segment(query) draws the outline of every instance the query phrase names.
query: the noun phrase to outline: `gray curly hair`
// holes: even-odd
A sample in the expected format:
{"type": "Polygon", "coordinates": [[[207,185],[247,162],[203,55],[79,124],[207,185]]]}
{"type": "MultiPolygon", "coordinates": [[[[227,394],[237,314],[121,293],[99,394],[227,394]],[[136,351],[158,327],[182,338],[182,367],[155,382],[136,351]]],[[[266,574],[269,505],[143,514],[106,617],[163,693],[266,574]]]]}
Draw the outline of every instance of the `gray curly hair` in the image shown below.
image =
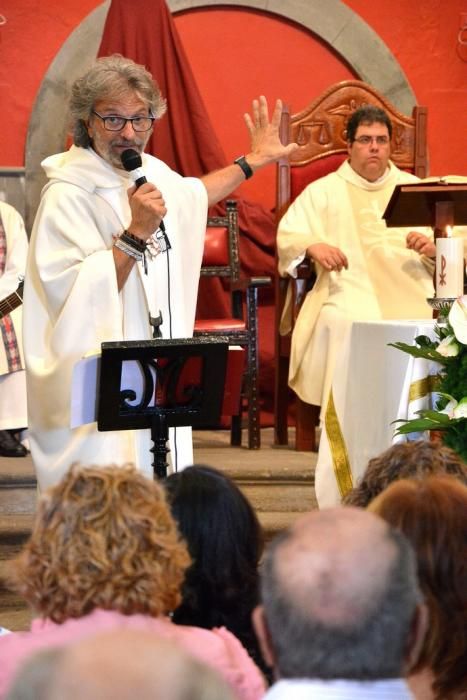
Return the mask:
{"type": "Polygon", "coordinates": [[[110,96],[115,97],[126,94],[130,90],[136,92],[139,98],[146,102],[151,115],[158,119],[166,112],[166,103],[156,82],[144,66],[118,54],[97,59],[90,69],[82,76],[76,80],[72,86],[69,108],[70,114],[70,129],[73,135],[73,141],[76,146],[87,148],[91,142],[87,131],[86,122],[90,117],[96,101],[110,96]]]}

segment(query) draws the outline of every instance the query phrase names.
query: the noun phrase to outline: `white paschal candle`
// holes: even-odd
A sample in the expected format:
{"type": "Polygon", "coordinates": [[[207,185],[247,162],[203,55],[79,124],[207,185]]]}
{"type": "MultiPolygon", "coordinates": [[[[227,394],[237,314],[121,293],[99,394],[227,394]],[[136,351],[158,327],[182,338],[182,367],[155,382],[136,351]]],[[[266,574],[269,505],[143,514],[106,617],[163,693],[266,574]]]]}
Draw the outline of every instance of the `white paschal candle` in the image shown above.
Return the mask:
{"type": "Polygon", "coordinates": [[[445,237],[447,238],[437,238],[436,243],[436,298],[456,298],[463,295],[464,262],[463,257],[463,238],[445,237]]]}

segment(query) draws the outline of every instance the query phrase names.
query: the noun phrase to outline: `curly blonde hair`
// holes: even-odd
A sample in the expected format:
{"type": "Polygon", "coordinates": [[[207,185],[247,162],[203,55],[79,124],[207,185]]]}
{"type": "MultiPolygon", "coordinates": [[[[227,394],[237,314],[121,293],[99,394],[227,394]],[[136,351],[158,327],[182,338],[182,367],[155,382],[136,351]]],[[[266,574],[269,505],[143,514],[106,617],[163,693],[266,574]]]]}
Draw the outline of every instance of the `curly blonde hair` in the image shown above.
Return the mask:
{"type": "Polygon", "coordinates": [[[12,564],[12,584],[38,613],[58,623],[86,615],[96,608],[115,610],[128,615],[139,613],[154,616],[166,614],[177,607],[182,599],[180,593],[185,571],[191,562],[185,543],[180,538],[160,485],[152,481],[129,465],[101,467],[73,465],[60,483],[46,492],[40,502],[31,537],[20,554],[12,564]]]}

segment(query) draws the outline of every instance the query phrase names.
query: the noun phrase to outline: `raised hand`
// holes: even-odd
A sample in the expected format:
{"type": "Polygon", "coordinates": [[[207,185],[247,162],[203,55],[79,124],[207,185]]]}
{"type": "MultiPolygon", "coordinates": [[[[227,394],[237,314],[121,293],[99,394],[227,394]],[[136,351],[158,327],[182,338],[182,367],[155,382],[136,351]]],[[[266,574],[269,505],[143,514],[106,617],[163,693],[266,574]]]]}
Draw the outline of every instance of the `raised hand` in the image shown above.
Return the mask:
{"type": "Polygon", "coordinates": [[[247,157],[248,162],[253,169],[278,160],[283,157],[287,157],[299,147],[296,143],[292,143],[285,146],[281,143],[279,136],[279,129],[282,111],[282,102],[279,98],[275,104],[274,111],[270,120],[267,100],[263,95],[252,101],[252,114],[244,113],[244,119],[250,135],[251,145],[251,151],[247,157]]]}

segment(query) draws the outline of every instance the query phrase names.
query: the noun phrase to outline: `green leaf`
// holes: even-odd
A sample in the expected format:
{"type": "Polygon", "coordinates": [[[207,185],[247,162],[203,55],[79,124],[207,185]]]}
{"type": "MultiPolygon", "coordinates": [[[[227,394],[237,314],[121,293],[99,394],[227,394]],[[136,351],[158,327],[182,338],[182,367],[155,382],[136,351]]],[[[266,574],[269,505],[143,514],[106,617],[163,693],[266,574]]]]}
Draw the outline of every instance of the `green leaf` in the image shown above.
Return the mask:
{"type": "Polygon", "coordinates": [[[434,349],[437,347],[438,343],[434,343],[434,341],[429,337],[425,335],[422,335],[415,337],[414,342],[421,347],[425,347],[434,349]]]}
{"type": "Polygon", "coordinates": [[[442,430],[446,428],[439,423],[427,418],[421,418],[408,421],[402,425],[397,428],[396,434],[408,434],[414,432],[423,432],[429,430],[442,430]]]}
{"type": "Polygon", "coordinates": [[[432,348],[434,347],[419,347],[414,345],[410,345],[402,342],[396,342],[394,343],[389,343],[388,345],[407,353],[414,357],[427,359],[435,361],[441,364],[446,364],[448,360],[454,358],[447,358],[441,355],[432,348]]]}
{"type": "Polygon", "coordinates": [[[437,411],[431,410],[422,410],[417,412],[421,418],[427,418],[439,424],[449,424],[451,420],[447,414],[441,413],[437,411]]]}

